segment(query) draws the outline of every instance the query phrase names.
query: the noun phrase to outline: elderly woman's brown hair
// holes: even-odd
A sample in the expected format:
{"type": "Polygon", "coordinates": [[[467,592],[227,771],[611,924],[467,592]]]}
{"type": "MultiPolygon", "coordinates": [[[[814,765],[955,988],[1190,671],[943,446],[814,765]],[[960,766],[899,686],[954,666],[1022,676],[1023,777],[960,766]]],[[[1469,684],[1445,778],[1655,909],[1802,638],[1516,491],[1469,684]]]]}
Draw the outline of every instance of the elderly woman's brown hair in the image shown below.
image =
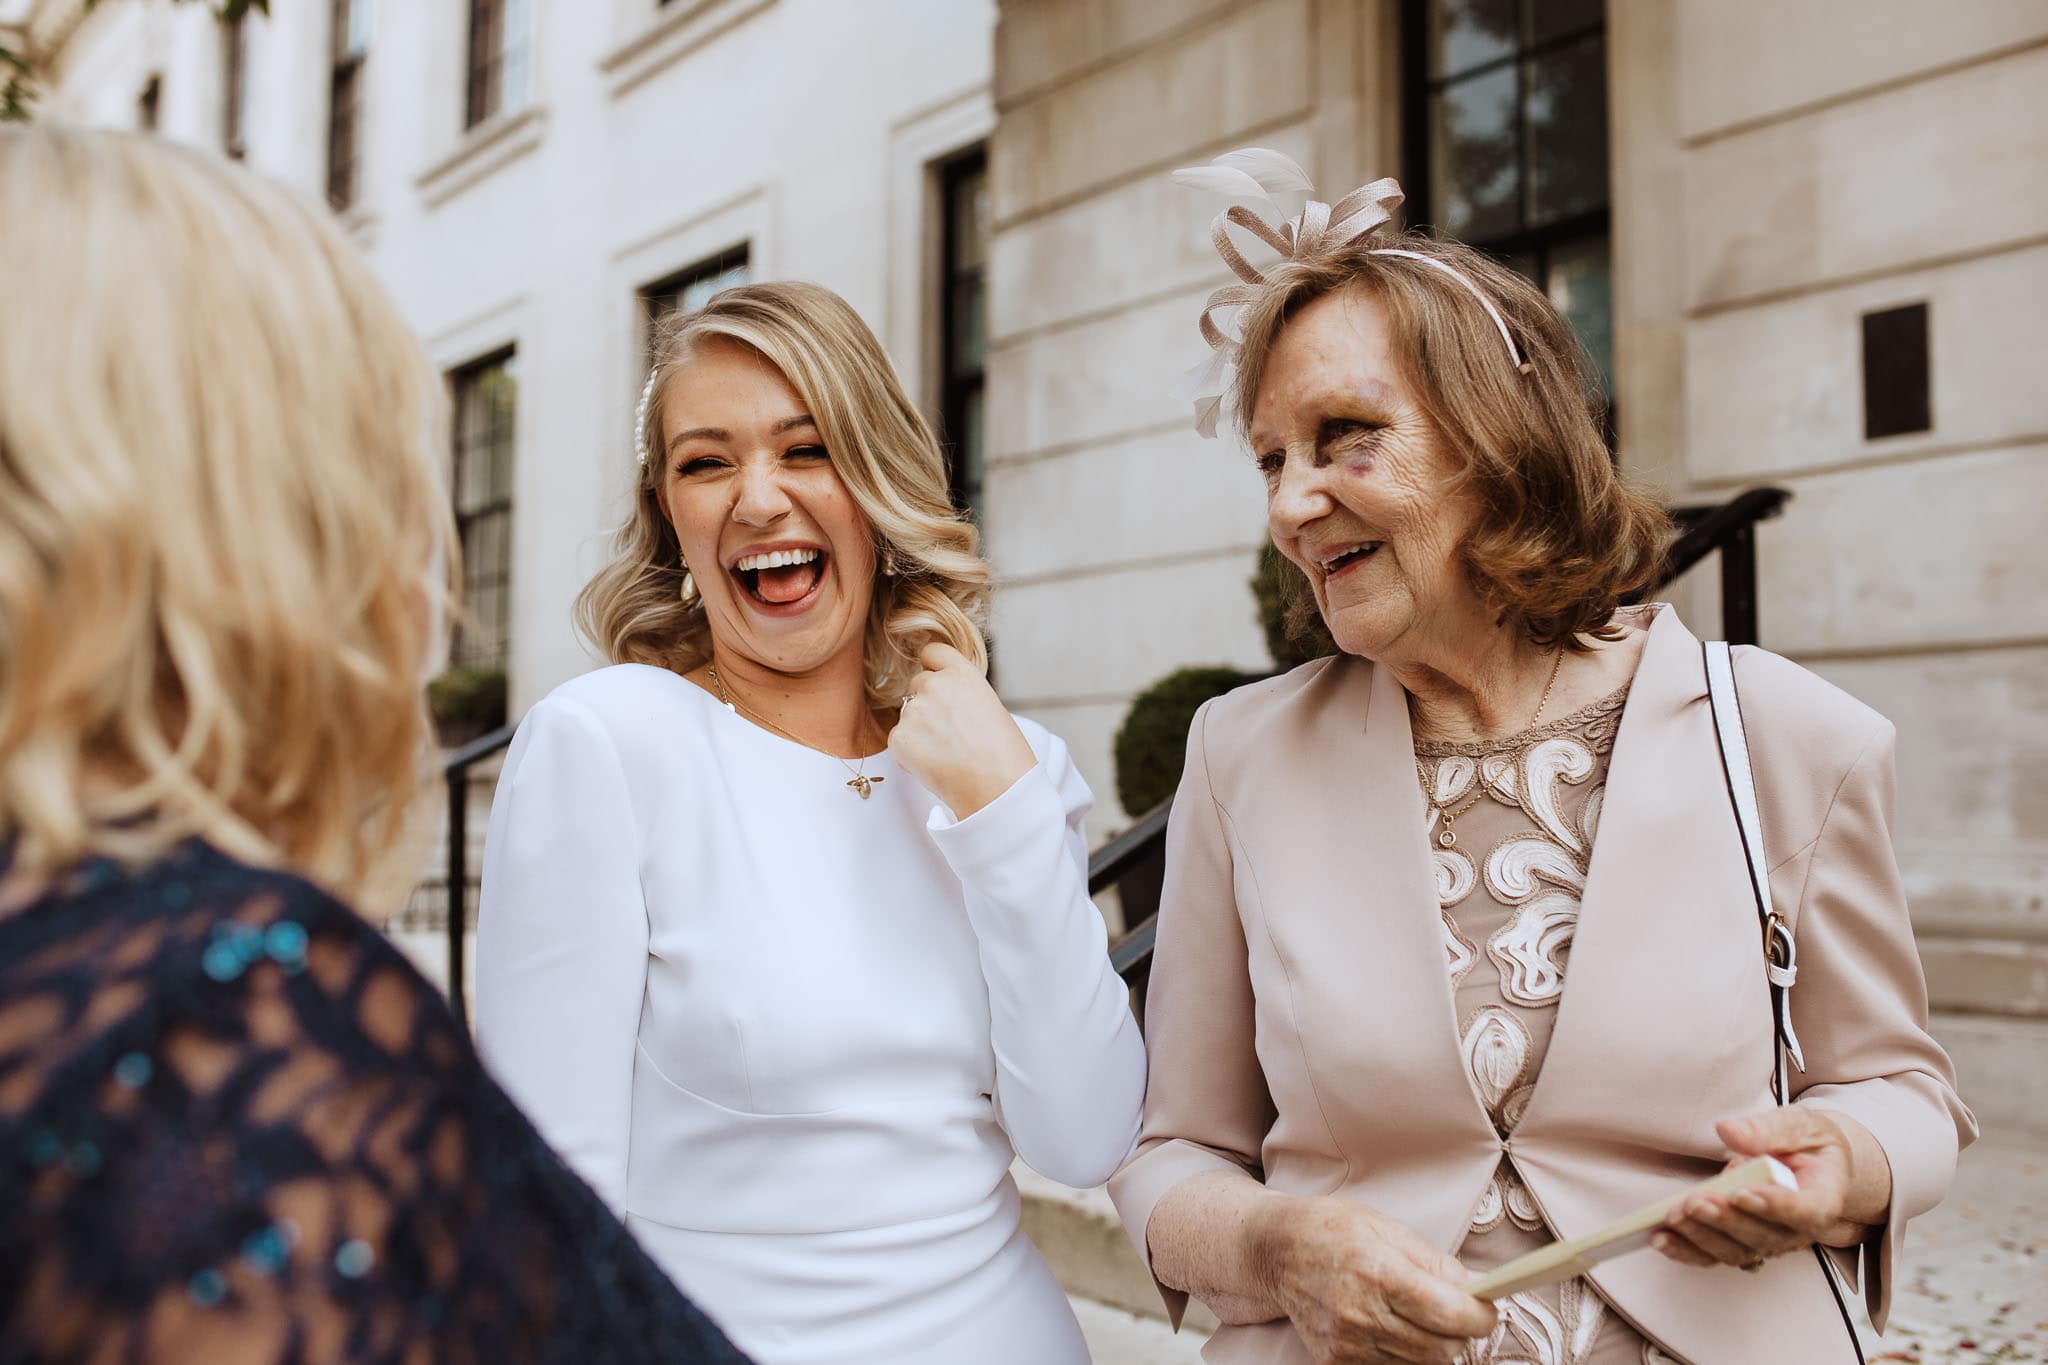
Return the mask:
{"type": "MultiPolygon", "coordinates": [[[[1272,345],[1292,318],[1318,298],[1346,289],[1365,291],[1385,308],[1400,364],[1479,502],[1479,517],[1460,550],[1474,590],[1535,647],[1580,647],[1581,637],[1602,632],[1619,603],[1654,578],[1669,523],[1657,503],[1628,484],[1616,470],[1602,431],[1603,404],[1590,359],[1555,306],[1521,274],[1470,248],[1410,232],[1392,240],[1375,233],[1327,254],[1265,266],[1268,289],[1246,310],[1232,398],[1241,436],[1246,436],[1272,345]],[[1494,301],[1528,365],[1522,373],[1511,364],[1496,326],[1470,292],[1436,265],[1384,252],[1390,246],[1431,258],[1462,273],[1494,301]]],[[[1298,635],[1317,610],[1300,570],[1284,564],[1290,626],[1298,635]]]]}

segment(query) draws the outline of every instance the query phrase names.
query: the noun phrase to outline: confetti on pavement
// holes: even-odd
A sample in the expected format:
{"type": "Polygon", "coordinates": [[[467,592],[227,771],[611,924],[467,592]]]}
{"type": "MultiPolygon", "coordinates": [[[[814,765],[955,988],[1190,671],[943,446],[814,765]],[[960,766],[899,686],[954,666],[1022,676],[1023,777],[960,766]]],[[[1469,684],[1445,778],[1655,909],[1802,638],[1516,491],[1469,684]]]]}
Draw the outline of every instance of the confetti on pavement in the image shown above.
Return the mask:
{"type": "Polygon", "coordinates": [[[1881,1338],[1865,1329],[1865,1351],[1871,1365],[1973,1365],[1984,1361],[2007,1365],[2048,1365],[2048,1136],[2009,1132],[1985,1138],[1963,1154],[1949,1200],[1911,1225],[1888,1330],[1881,1338]]]}

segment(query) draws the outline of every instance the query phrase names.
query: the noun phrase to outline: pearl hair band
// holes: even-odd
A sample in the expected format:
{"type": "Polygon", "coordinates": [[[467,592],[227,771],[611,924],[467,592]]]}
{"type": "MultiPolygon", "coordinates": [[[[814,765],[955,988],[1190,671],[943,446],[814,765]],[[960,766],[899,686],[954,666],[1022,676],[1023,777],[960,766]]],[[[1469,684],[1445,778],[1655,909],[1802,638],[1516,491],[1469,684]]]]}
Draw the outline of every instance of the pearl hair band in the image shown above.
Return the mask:
{"type": "Polygon", "coordinates": [[[637,404],[635,418],[634,440],[637,463],[644,468],[649,456],[646,435],[647,418],[659,368],[651,370],[637,404]]]}
{"type": "MultiPolygon", "coordinates": [[[[1257,302],[1270,283],[1264,274],[1248,262],[1228,233],[1231,226],[1240,227],[1290,260],[1303,260],[1356,242],[1388,223],[1405,197],[1395,179],[1383,178],[1356,189],[1332,205],[1309,199],[1300,213],[1286,220],[1273,196],[1282,191],[1313,192],[1313,184],[1299,164],[1283,154],[1265,148],[1245,148],[1219,156],[1207,165],[1174,170],[1172,182],[1229,196],[1262,200],[1278,223],[1241,204],[1220,212],[1211,225],[1211,240],[1220,257],[1242,283],[1217,288],[1207,299],[1199,318],[1200,333],[1212,349],[1210,358],[1190,370],[1176,392],[1193,402],[1195,427],[1203,437],[1214,437],[1229,376],[1241,353],[1241,341],[1218,326],[1213,315],[1220,309],[1237,310],[1257,302]]],[[[1499,333],[1517,374],[1531,371],[1496,304],[1470,277],[1441,259],[1409,250],[1389,247],[1373,249],[1369,254],[1396,256],[1418,261],[1452,278],[1481,305],[1499,333]]]]}

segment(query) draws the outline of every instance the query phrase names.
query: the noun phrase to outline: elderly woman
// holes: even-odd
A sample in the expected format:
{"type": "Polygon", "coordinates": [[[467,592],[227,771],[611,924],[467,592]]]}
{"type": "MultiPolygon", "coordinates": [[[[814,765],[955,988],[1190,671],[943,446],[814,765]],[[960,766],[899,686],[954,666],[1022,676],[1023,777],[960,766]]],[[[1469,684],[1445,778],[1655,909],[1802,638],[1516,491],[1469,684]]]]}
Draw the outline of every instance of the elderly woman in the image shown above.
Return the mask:
{"type": "MultiPolygon", "coordinates": [[[[1873,1320],[1883,1324],[1905,1222],[1938,1202],[1974,1126],[1925,1022],[1924,988],[1890,836],[1894,730],[1882,717],[1797,666],[1757,649],[1736,650],[1734,671],[1756,777],[1769,890],[1798,950],[1785,1034],[1801,1043],[1784,1106],[1772,1098],[1777,1037],[1756,901],[1710,708],[1701,646],[1668,606],[1616,609],[1653,572],[1663,520],[1615,475],[1589,399],[1589,369],[1559,313],[1521,277],[1467,248],[1415,235],[1380,236],[1399,189],[1384,180],[1276,228],[1237,206],[1215,234],[1242,281],[1211,300],[1244,309],[1237,341],[1202,319],[1217,354],[1197,414],[1212,428],[1225,389],[1265,486],[1271,532],[1343,652],[1211,702],[1194,721],[1172,824],[1148,1019],[1150,1082],[1140,1148],[1111,1184],[1118,1207],[1177,1319],[1192,1294],[1224,1320],[1205,1355],[1214,1362],[1533,1361],[1545,1365],[1855,1361],[1859,1355],[1829,1267],[1860,1280],[1873,1320]],[[1799,1187],[1684,1200],[1644,1252],[1604,1262],[1585,1277],[1482,1304],[1459,1283],[1556,1238],[1577,1237],[1757,1153],[1786,1162],[1799,1187]],[[1261,272],[1228,241],[1229,224],[1250,227],[1285,258],[1261,272]]],[[[1182,176],[1241,194],[1307,186],[1298,167],[1253,150],[1182,176]]]]}
{"type": "Polygon", "coordinates": [[[15,318],[0,336],[0,1361],[744,1364],[489,1078],[443,997],[352,907],[387,908],[420,864],[406,830],[430,734],[420,679],[442,647],[432,626],[454,558],[447,501],[425,435],[441,425],[439,380],[391,301],[326,211],[223,161],[152,137],[39,128],[0,130],[0,250],[15,318]]]}
{"type": "Polygon", "coordinates": [[[1143,1047],[1084,883],[1088,789],[1056,736],[1008,714],[983,675],[987,568],[949,495],[943,455],[872,333],[842,298],[816,285],[771,282],[728,289],[666,327],[644,395],[633,503],[614,562],[584,592],[583,625],[613,664],[568,682],[529,711],[507,759],[487,839],[478,950],[478,1022],[484,1053],[562,1152],[618,1208],[649,1251],[765,1365],[1086,1365],[1087,1349],[1061,1289],[1022,1232],[1013,1158],[1074,1186],[1103,1182],[1135,1142],[1143,1091],[1143,1047]]]}

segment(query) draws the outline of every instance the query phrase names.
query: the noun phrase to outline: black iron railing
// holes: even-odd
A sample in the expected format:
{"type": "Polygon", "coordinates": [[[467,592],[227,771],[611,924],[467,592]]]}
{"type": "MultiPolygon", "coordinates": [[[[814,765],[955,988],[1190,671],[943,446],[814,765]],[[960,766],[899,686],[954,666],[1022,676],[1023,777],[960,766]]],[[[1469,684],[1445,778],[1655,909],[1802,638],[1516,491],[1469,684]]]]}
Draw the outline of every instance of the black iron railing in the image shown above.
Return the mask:
{"type": "Polygon", "coordinates": [[[446,928],[448,955],[448,995],[458,1019],[467,1025],[465,950],[469,890],[467,833],[468,802],[471,768],[477,763],[509,747],[517,727],[508,724],[452,751],[442,765],[448,793],[446,824],[446,928]]]}
{"type": "MultiPolygon", "coordinates": [[[[1742,493],[1724,503],[1680,506],[1669,509],[1679,534],[1668,549],[1659,577],[1639,598],[1653,595],[1713,554],[1720,554],[1722,637],[1733,643],[1754,643],[1758,640],[1755,525],[1778,515],[1792,495],[1779,488],[1757,488],[1742,493]]],[[[1127,922],[1136,910],[1138,922],[1109,949],[1112,965],[1132,988],[1141,1009],[1156,933],[1156,913],[1170,800],[1148,811],[1090,857],[1088,883],[1091,896],[1115,885],[1121,892],[1127,922]]],[[[466,1020],[465,953],[469,888],[467,826],[470,773],[475,764],[507,748],[516,728],[507,725],[448,754],[443,769],[447,787],[447,932],[449,997],[458,1017],[466,1020]]]]}

